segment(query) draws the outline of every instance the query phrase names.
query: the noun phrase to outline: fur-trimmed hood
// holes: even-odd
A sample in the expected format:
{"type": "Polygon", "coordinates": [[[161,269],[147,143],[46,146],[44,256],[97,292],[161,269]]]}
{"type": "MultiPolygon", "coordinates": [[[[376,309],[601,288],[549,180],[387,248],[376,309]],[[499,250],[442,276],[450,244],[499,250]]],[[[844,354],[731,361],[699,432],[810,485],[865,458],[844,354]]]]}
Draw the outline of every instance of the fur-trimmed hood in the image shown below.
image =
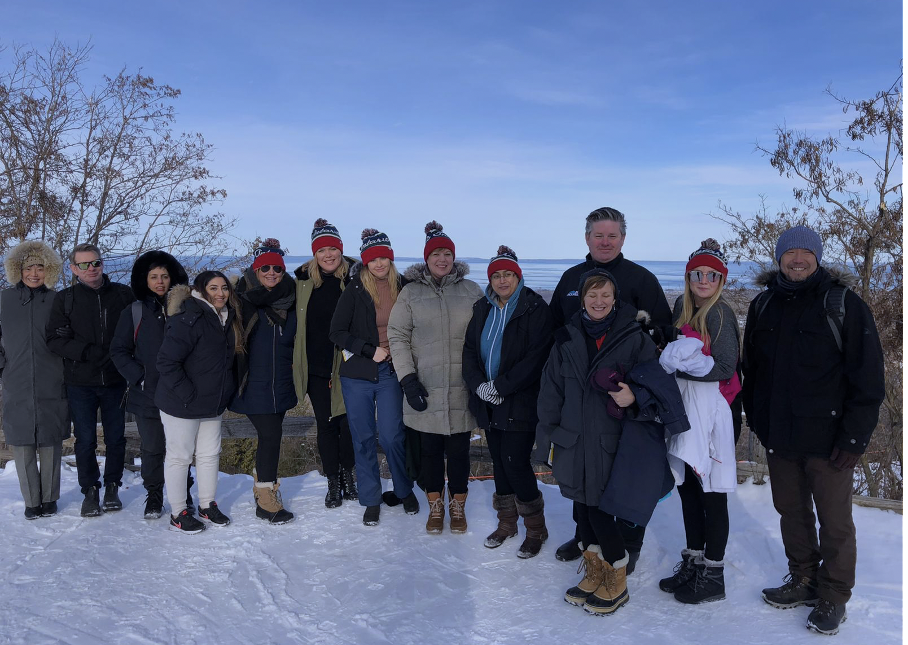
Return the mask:
{"type": "Polygon", "coordinates": [[[167,317],[176,315],[182,310],[184,302],[191,297],[191,289],[188,284],[181,284],[172,288],[167,295],[167,317]]]}
{"type": "MultiPolygon", "coordinates": [[[[430,284],[428,276],[430,275],[426,263],[417,263],[412,265],[405,270],[403,276],[406,280],[434,286],[430,284]]],[[[453,283],[461,281],[469,274],[470,270],[469,265],[462,261],[454,260],[452,273],[448,275],[453,277],[453,283]]]]}
{"type": "Polygon", "coordinates": [[[142,301],[153,294],[147,285],[147,277],[152,267],[162,266],[167,270],[171,280],[171,288],[177,285],[188,285],[188,276],[184,268],[175,257],[168,253],[158,250],[153,250],[140,255],[137,259],[132,269],[130,281],[130,285],[137,300],[142,301]]]}
{"type": "Polygon", "coordinates": [[[45,275],[44,286],[53,290],[61,275],[63,262],[59,255],[45,242],[38,240],[31,240],[23,242],[11,249],[4,261],[4,266],[8,282],[14,286],[20,282],[22,278],[23,263],[28,258],[34,256],[40,258],[45,269],[45,275]]]}
{"type": "MultiPolygon", "coordinates": [[[[853,290],[859,284],[859,279],[855,274],[843,267],[818,267],[824,270],[832,281],[848,289],[853,290]]],[[[759,287],[764,289],[775,283],[776,278],[779,273],[779,268],[762,270],[754,279],[754,284],[759,287]]]]}

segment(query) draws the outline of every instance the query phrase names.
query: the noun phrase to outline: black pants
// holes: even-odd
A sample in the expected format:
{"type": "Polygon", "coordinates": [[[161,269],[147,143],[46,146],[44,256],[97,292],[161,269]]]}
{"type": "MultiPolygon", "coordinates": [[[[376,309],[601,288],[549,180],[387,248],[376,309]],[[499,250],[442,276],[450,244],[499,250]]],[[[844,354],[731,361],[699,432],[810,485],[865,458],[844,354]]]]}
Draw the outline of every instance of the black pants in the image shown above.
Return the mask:
{"type": "Polygon", "coordinates": [[[521,502],[528,503],[538,499],[539,492],[535,473],[530,463],[530,458],[535,439],[535,432],[506,431],[490,428],[485,431],[488,447],[491,455],[496,493],[501,496],[515,494],[521,502]]]}
{"type": "MultiPolygon", "coordinates": [[[[164,463],[166,443],[164,431],[160,416],[152,417],[145,417],[136,415],[135,419],[141,442],[140,452],[141,456],[141,473],[144,488],[148,491],[155,490],[162,490],[164,485],[164,463]]],[[[187,470],[187,494],[193,483],[190,466],[187,470]]]]}
{"type": "Polygon", "coordinates": [[[330,379],[309,374],[308,379],[307,391],[317,423],[317,445],[325,476],[331,477],[338,475],[342,467],[350,471],[354,470],[355,459],[351,434],[348,423],[346,414],[331,417],[331,402],[330,379]]]}
{"type": "Polygon", "coordinates": [[[248,414],[247,416],[257,431],[258,437],[258,442],[255,461],[258,481],[263,482],[275,482],[277,478],[277,471],[280,453],[282,434],[282,423],[285,412],[266,414],[248,414]]]}
{"type": "Polygon", "coordinates": [[[467,487],[470,471],[470,464],[469,453],[471,432],[467,432],[450,435],[443,435],[420,432],[421,458],[421,474],[420,479],[425,482],[426,492],[440,492],[444,489],[445,479],[445,459],[447,455],[447,467],[448,487],[451,494],[463,494],[467,492],[467,487]]]}
{"type": "Polygon", "coordinates": [[[687,545],[689,550],[704,550],[705,558],[715,561],[723,561],[729,533],[729,520],[727,504],[727,497],[725,493],[704,492],[701,483],[690,467],[685,465],[685,481],[677,488],[681,502],[687,545]]]}
{"type": "Polygon", "coordinates": [[[577,524],[581,540],[585,548],[593,544],[598,544],[601,550],[603,559],[612,564],[624,558],[626,549],[619,526],[620,520],[602,511],[598,507],[582,504],[575,502],[574,506],[577,516],[577,524]]]}
{"type": "MultiPolygon", "coordinates": [[[[616,518],[616,522],[624,543],[625,549],[629,552],[634,552],[639,553],[642,549],[645,533],[645,526],[638,525],[627,521],[620,518],[616,518]]],[[[573,509],[573,518],[577,525],[575,532],[575,539],[583,541],[579,526],[579,514],[578,507],[584,506],[578,502],[574,502],[573,509]]]]}

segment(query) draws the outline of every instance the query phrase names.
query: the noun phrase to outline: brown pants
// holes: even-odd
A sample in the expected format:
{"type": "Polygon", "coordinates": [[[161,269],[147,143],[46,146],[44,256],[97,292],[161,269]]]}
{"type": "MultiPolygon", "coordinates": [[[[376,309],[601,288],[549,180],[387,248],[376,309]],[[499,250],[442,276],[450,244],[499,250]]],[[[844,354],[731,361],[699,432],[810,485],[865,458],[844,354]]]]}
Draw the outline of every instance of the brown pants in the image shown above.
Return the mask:
{"type": "Polygon", "coordinates": [[[853,470],[836,471],[828,459],[815,457],[788,459],[769,453],[767,457],[774,507],[780,515],[780,527],[790,572],[795,576],[804,576],[817,580],[819,597],[837,604],[844,604],[850,599],[855,580],[856,554],[856,534],[852,516],[853,470]],[[819,518],[819,537],[815,528],[819,518]]]}

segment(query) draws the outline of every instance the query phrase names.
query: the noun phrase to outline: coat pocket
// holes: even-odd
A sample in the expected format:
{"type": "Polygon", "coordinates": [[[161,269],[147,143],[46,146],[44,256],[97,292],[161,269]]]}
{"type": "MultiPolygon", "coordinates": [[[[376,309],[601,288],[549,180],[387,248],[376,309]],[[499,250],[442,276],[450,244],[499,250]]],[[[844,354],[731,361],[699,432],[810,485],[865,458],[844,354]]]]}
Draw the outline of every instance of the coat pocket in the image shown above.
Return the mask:
{"type": "Polygon", "coordinates": [[[553,445],[552,466],[552,475],[561,486],[573,487],[579,475],[578,469],[575,463],[579,435],[559,427],[552,432],[551,441],[553,445]]]}
{"type": "Polygon", "coordinates": [[[339,372],[341,377],[377,382],[378,378],[378,364],[371,359],[355,354],[342,361],[339,372]]]}

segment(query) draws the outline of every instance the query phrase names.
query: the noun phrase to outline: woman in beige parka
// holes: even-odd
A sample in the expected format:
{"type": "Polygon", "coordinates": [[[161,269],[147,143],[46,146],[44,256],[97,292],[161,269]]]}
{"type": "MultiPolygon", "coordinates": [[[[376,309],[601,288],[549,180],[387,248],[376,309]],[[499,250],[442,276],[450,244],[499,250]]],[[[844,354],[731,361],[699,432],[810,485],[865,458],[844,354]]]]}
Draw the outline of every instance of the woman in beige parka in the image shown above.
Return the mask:
{"type": "Polygon", "coordinates": [[[476,283],[465,278],[470,269],[465,263],[455,261],[455,245],[436,221],[426,224],[425,264],[415,264],[407,269],[404,277],[411,281],[402,290],[390,316],[388,332],[392,360],[407,401],[404,407],[404,423],[420,432],[420,481],[425,488],[430,508],[426,529],[429,534],[441,534],[444,523],[444,489],[446,456],[451,527],[452,533],[466,533],[467,525],[464,510],[470,466],[469,457],[470,437],[477,424],[469,410],[469,395],[462,377],[462,352],[466,331],[472,315],[472,304],[484,294],[476,283]]]}

